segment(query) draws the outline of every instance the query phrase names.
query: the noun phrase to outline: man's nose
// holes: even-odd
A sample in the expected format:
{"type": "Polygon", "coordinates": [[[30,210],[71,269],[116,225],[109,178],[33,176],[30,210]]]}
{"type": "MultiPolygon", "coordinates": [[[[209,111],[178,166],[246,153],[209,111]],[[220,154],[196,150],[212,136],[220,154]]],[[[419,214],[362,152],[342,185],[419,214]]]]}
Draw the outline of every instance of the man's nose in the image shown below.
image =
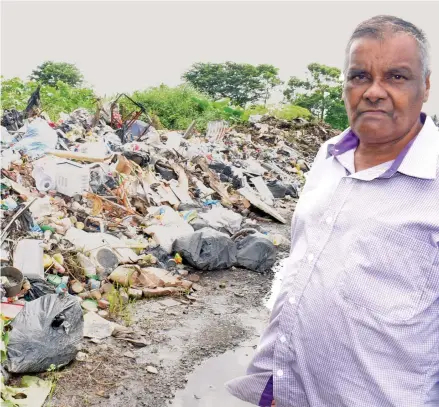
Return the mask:
{"type": "Polygon", "coordinates": [[[375,103],[387,97],[387,92],[384,88],[379,80],[374,80],[370,85],[363,95],[363,98],[366,99],[372,103],[375,103]]]}

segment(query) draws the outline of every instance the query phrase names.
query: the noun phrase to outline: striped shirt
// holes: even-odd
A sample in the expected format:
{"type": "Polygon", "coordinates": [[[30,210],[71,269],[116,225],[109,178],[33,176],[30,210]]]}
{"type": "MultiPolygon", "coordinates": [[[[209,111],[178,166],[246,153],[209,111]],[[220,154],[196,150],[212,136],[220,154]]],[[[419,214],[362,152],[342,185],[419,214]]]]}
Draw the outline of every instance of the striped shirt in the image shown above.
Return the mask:
{"type": "Polygon", "coordinates": [[[246,375],[228,382],[225,387],[236,397],[259,406],[270,406],[274,398],[278,407],[439,407],[439,132],[431,119],[422,114],[423,128],[395,160],[355,173],[354,154],[359,140],[350,129],[324,144],[317,155],[293,216],[291,250],[284,279],[267,327],[246,375]]]}

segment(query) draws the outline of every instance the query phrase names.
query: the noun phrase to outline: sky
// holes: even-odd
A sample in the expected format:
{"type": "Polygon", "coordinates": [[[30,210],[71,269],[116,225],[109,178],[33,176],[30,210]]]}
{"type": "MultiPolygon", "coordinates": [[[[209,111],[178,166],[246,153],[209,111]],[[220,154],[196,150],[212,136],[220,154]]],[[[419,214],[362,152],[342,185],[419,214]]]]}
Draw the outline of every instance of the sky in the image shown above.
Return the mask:
{"type": "MultiPolygon", "coordinates": [[[[279,68],[281,78],[286,81],[291,76],[304,77],[307,64],[314,62],[342,68],[345,46],[353,30],[361,21],[378,14],[391,14],[410,21],[425,31],[431,44],[432,70],[430,99],[423,107],[428,114],[439,114],[439,1],[340,2],[326,1],[322,2],[226,1],[184,2],[72,1],[45,2],[1,1],[1,74],[6,78],[17,77],[26,78],[36,66],[47,60],[75,63],[89,84],[102,96],[165,84],[172,86],[181,84],[181,76],[195,62],[221,62],[230,61],[254,64],[271,64],[279,68]]],[[[281,98],[279,93],[273,100],[281,98]]]]}

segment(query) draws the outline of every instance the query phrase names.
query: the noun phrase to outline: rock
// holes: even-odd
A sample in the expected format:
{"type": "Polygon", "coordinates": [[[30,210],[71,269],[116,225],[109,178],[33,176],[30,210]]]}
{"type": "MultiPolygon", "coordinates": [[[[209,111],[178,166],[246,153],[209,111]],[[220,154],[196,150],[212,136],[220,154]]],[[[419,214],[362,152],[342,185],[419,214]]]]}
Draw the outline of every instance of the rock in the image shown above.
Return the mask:
{"type": "Polygon", "coordinates": [[[78,352],[76,356],[76,360],[82,362],[86,361],[88,359],[89,355],[83,352],[78,352]]]}
{"type": "Polygon", "coordinates": [[[135,355],[132,351],[128,351],[124,353],[123,356],[133,359],[137,358],[136,357],[135,355]]]}
{"type": "Polygon", "coordinates": [[[157,287],[177,287],[181,285],[181,277],[172,275],[170,272],[164,269],[157,268],[151,267],[141,269],[143,274],[143,271],[149,279],[155,283],[157,287]]]}
{"type": "Polygon", "coordinates": [[[158,370],[155,367],[151,366],[147,366],[146,368],[147,372],[151,373],[152,374],[158,374],[158,370]]]}
{"type": "Polygon", "coordinates": [[[70,287],[72,291],[76,294],[77,294],[81,293],[84,289],[84,287],[82,283],[78,281],[74,281],[71,285],[70,287]]]}
{"type": "Polygon", "coordinates": [[[164,299],[166,300],[157,301],[161,304],[167,307],[171,307],[176,306],[181,304],[179,302],[172,299],[164,299]]]}
{"type": "Polygon", "coordinates": [[[106,319],[109,318],[109,312],[106,310],[100,310],[99,312],[98,310],[98,315],[101,316],[101,317],[106,319]]]}
{"type": "Polygon", "coordinates": [[[100,291],[103,293],[107,293],[111,292],[114,288],[114,287],[112,283],[105,283],[101,286],[100,291]]]}
{"type": "Polygon", "coordinates": [[[138,289],[130,288],[128,290],[128,295],[129,297],[137,300],[142,298],[143,295],[142,290],[138,289]]]}
{"type": "Polygon", "coordinates": [[[114,329],[112,323],[106,320],[95,313],[89,312],[84,317],[84,332],[82,336],[92,338],[103,339],[108,337],[112,335],[114,329]]]}
{"type": "Polygon", "coordinates": [[[226,288],[226,284],[224,283],[220,283],[219,286],[219,288],[223,288],[222,289],[226,288]]]}
{"type": "Polygon", "coordinates": [[[94,290],[90,291],[90,298],[94,299],[98,301],[102,298],[102,295],[99,290],[94,290]]]}
{"type": "Polygon", "coordinates": [[[125,266],[120,266],[115,269],[109,276],[109,280],[117,283],[123,286],[131,286],[135,282],[138,277],[138,273],[134,267],[127,266],[123,265],[125,266]]]}
{"type": "Polygon", "coordinates": [[[98,306],[96,301],[89,299],[85,299],[81,304],[82,308],[87,311],[91,312],[95,312],[98,310],[98,306]]]}
{"type": "Polygon", "coordinates": [[[192,282],[194,283],[198,283],[200,280],[200,276],[197,274],[190,274],[187,279],[192,282]]]}
{"type": "Polygon", "coordinates": [[[110,302],[104,299],[100,299],[98,302],[98,307],[101,309],[108,309],[110,305],[110,302]]]}
{"type": "Polygon", "coordinates": [[[190,281],[186,280],[182,280],[181,283],[181,287],[186,290],[188,290],[192,287],[193,283],[190,281]]]}
{"type": "Polygon", "coordinates": [[[156,288],[146,288],[142,289],[143,293],[144,296],[148,298],[164,296],[176,294],[182,291],[175,287],[158,287],[156,288]]]}
{"type": "Polygon", "coordinates": [[[122,288],[120,288],[119,291],[121,300],[124,305],[128,304],[129,300],[129,297],[127,292],[122,288]]]}
{"type": "Polygon", "coordinates": [[[178,268],[177,271],[180,276],[184,277],[188,276],[189,272],[185,269],[182,269],[178,268]]]}

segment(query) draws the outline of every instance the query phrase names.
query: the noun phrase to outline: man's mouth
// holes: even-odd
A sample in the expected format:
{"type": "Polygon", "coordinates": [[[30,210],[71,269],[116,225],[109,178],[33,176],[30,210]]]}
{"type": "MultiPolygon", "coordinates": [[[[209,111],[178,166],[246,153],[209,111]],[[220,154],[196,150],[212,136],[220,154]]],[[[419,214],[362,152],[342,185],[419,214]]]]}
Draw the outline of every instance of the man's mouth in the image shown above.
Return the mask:
{"type": "Polygon", "coordinates": [[[369,109],[371,110],[367,110],[360,112],[360,115],[369,115],[373,116],[378,115],[376,116],[384,115],[388,115],[388,112],[387,112],[383,110],[375,110],[369,109]]]}

